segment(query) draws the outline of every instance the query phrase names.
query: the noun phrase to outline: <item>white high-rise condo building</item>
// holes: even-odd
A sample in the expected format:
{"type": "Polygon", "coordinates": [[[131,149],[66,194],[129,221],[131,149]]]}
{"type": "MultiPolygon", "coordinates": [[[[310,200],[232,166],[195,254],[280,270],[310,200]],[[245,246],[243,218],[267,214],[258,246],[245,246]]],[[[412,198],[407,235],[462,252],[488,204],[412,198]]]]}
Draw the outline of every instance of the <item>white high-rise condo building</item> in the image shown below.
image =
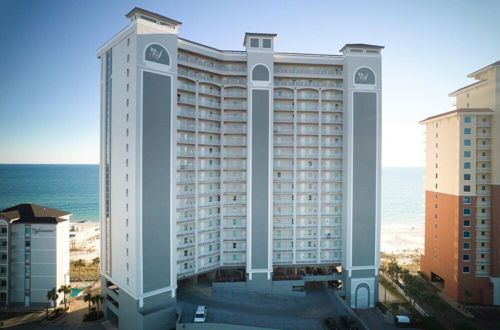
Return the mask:
{"type": "Polygon", "coordinates": [[[131,23],[97,51],[101,62],[101,188],[102,272],[107,318],[118,320],[120,329],[147,329],[175,324],[177,281],[207,273],[242,269],[244,287],[249,291],[278,292],[291,291],[312,276],[294,276],[295,282],[277,281],[277,275],[299,267],[317,267],[325,273],[337,266],[341,271],[323,279],[341,279],[348,304],[354,308],[373,307],[378,293],[380,210],[381,66],[381,46],[349,43],[340,49],[341,55],[329,55],[274,52],[276,34],[245,33],[243,51],[221,50],[178,37],[181,22],[135,7],[127,16],[131,23]]]}

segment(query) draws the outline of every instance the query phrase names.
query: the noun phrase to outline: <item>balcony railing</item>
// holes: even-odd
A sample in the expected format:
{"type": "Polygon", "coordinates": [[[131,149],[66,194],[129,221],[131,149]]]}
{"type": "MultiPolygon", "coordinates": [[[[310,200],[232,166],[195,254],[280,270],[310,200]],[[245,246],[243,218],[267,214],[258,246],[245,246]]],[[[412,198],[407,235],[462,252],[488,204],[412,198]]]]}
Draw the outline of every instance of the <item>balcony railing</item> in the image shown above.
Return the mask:
{"type": "Polygon", "coordinates": [[[277,74],[295,74],[318,75],[329,75],[342,76],[343,71],[338,69],[328,68],[318,68],[296,67],[281,67],[278,66],[274,67],[274,73],[277,74]]]}

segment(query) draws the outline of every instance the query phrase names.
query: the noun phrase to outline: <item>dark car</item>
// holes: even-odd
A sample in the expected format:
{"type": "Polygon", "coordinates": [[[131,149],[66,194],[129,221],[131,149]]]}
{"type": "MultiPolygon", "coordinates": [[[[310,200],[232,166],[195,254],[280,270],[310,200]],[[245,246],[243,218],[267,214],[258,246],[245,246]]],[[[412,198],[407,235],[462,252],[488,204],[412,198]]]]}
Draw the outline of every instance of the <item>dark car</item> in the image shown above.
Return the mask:
{"type": "Polygon", "coordinates": [[[340,330],[340,328],[337,322],[333,317],[328,317],[330,318],[325,319],[325,325],[329,328],[327,329],[334,330],[340,330]]]}

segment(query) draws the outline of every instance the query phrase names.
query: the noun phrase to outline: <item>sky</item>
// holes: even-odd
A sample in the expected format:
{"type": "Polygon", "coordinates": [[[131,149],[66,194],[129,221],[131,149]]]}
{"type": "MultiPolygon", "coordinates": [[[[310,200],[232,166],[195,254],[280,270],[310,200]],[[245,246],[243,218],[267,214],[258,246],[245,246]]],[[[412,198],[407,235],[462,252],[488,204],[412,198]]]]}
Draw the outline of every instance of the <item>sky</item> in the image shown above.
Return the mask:
{"type": "Polygon", "coordinates": [[[466,75],[500,59],[500,1],[383,1],[259,1],[123,1],[36,1],[0,0],[0,43],[0,163],[67,164],[99,163],[99,84],[100,66],[96,54],[97,49],[129,23],[125,14],[137,6],[183,22],[180,32],[181,37],[221,49],[242,50],[244,32],[278,33],[274,51],[339,54],[338,50],[346,43],[363,43],[383,45],[383,127],[382,166],[422,166],[424,159],[423,129],[417,122],[431,115],[452,110],[453,99],[447,94],[473,81],[466,75]]]}

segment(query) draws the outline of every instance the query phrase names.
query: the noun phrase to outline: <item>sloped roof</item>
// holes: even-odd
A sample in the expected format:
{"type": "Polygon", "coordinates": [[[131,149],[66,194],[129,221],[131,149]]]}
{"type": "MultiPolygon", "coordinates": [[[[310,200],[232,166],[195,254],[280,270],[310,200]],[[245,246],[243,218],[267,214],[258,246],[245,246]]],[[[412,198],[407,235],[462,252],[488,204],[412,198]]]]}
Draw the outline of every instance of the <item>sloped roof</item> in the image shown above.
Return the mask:
{"type": "Polygon", "coordinates": [[[0,216],[7,218],[11,223],[35,223],[56,224],[63,221],[67,221],[68,220],[61,217],[67,216],[73,214],[69,212],[46,207],[40,205],[32,204],[19,204],[0,211],[0,216]]]}
{"type": "Polygon", "coordinates": [[[421,124],[427,121],[437,118],[446,116],[451,114],[458,113],[491,113],[494,111],[488,108],[461,108],[463,109],[458,109],[446,112],[429,117],[419,122],[421,124]]]}

